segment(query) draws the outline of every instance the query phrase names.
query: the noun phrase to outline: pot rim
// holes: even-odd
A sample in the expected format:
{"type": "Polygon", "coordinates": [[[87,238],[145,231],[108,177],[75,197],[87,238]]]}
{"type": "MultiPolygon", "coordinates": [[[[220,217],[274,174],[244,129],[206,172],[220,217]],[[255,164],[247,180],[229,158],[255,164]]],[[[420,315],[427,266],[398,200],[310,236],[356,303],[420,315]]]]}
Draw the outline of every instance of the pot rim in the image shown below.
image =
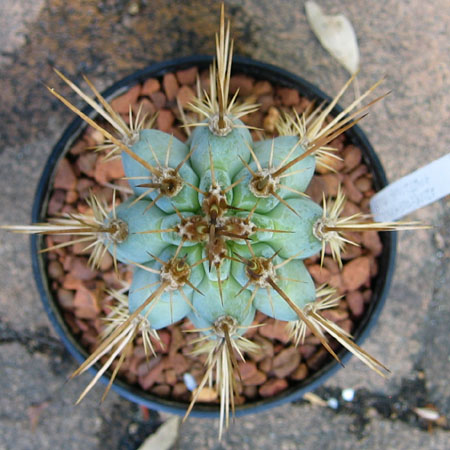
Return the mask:
{"type": "MultiPolygon", "coordinates": [[[[395,232],[381,232],[380,236],[383,244],[383,252],[378,258],[379,272],[372,282],[372,298],[363,317],[358,323],[353,333],[355,341],[359,346],[365,340],[375,325],[386,300],[392,279],[395,265],[397,236],[395,232]]],[[[53,326],[66,348],[79,364],[87,358],[88,353],[77,341],[63,318],[62,310],[58,305],[51,292],[45,268],[45,257],[38,252],[42,245],[42,236],[30,235],[30,247],[34,277],[45,310],[53,326]]],[[[311,99],[316,98],[330,102],[332,99],[312,84],[300,77],[276,66],[244,57],[234,56],[232,72],[251,76],[257,79],[266,80],[275,85],[297,89],[304,96],[311,99]]],[[[46,163],[36,190],[32,211],[32,223],[38,222],[44,219],[49,199],[49,187],[52,183],[56,165],[87,127],[82,118],[76,117],[65,130],[53,149],[46,163]]],[[[317,388],[332,376],[341,366],[334,360],[330,359],[319,370],[301,382],[294,384],[275,396],[236,406],[236,417],[264,411],[270,408],[299,399],[306,393],[317,388]]],[[[212,56],[201,55],[179,58],[154,64],[139,70],[117,82],[102,93],[108,101],[120,95],[134,85],[149,78],[158,78],[169,72],[174,72],[196,66],[201,70],[209,67],[213,60],[212,56]]],[[[137,387],[116,379],[112,387],[118,394],[135,403],[160,411],[184,415],[188,404],[170,399],[160,398],[137,387]]],[[[376,192],[388,184],[382,165],[366,136],[356,124],[345,133],[347,139],[363,150],[363,159],[373,176],[376,192]]],[[[192,417],[207,418],[219,417],[218,405],[196,404],[191,413],[192,417]]],[[[343,364],[349,360],[352,354],[343,348],[338,354],[343,364]]],[[[97,116],[91,107],[87,106],[82,111],[91,117],[97,116]]],[[[338,104],[332,111],[332,116],[337,114],[343,110],[338,104]]],[[[109,381],[109,376],[103,375],[100,380],[106,385],[109,381]]],[[[96,365],[88,371],[94,376],[98,370],[96,365]]]]}

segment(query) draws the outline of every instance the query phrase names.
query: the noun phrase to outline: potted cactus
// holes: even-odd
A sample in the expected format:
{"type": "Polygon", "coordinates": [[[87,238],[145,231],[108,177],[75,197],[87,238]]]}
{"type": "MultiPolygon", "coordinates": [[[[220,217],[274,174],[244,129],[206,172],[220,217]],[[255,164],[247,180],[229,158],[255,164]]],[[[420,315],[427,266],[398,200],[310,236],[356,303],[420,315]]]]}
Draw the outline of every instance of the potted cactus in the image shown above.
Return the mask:
{"type": "Polygon", "coordinates": [[[139,112],[127,123],[88,80],[96,99],[92,99],[61,73],[57,72],[90,106],[107,125],[101,125],[51,88],[52,93],[105,138],[101,148],[109,158],[120,158],[133,195],[121,203],[114,194],[111,209],[93,194],[88,200],[91,214],[64,214],[30,226],[6,226],[12,231],[52,235],[61,234],[73,236],[71,240],[53,248],[84,242],[91,252],[90,263],[96,267],[109,251],[117,268],[117,261],[135,268],[131,285],[110,293],[114,300],[101,341],[96,349],[73,374],[78,376],[102,360],[101,366],[78,400],[82,399],[107,370],[114,367],[106,393],[111,386],[136,337],[140,337],[150,358],[158,341],[158,331],[185,318],[190,320],[199,334],[194,353],[205,356],[205,372],[185,412],[186,417],[206,387],[210,386],[219,396],[220,436],[235,408],[234,399],[240,382],[239,363],[247,354],[261,350],[245,334],[252,329],[256,311],[286,323],[293,342],[300,343],[311,332],[337,361],[341,361],[329,339],[329,335],[382,376],[388,369],[357,345],[348,333],[322,314],[338,305],[340,296],[329,286],[316,287],[303,261],[318,253],[322,262],[327,248],[340,267],[343,248],[353,243],[346,234],[365,230],[388,231],[418,227],[416,223],[374,223],[363,214],[342,215],[346,198],[340,187],[334,199],[324,198],[319,205],[305,194],[317,166],[328,167],[337,157],[328,144],[357,123],[367,109],[382,96],[362,107],[362,102],[380,83],[373,86],[333,119],[327,119],[352,79],[331,102],[314,110],[283,115],[276,123],[278,137],[256,141],[242,118],[258,109],[255,103],[238,103],[230,93],[232,43],[222,8],[216,59],[210,73],[209,92],[198,91],[196,98],[187,106],[199,119],[192,122],[182,114],[190,138],[185,142],[152,127],[154,121],[139,112]]]}

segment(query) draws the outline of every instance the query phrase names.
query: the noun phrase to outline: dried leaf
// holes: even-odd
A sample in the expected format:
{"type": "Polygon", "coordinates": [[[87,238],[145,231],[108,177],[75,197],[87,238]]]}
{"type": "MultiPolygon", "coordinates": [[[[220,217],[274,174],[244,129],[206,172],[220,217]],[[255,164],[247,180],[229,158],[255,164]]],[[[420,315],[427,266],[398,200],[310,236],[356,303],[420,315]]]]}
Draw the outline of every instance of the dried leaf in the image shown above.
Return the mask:
{"type": "Polygon", "coordinates": [[[178,438],[179,432],[179,428],[181,420],[178,416],[175,416],[170,418],[159,427],[154,434],[150,435],[141,445],[137,450],[169,450],[173,448],[178,438]]]}
{"type": "Polygon", "coordinates": [[[352,25],[345,15],[340,14],[332,16],[324,14],[321,8],[313,1],[307,1],[305,5],[306,15],[310,26],[322,45],[337,61],[341,63],[350,74],[354,74],[359,69],[359,50],[356,35],[352,25]]]}
{"type": "Polygon", "coordinates": [[[48,406],[48,402],[42,402],[42,403],[29,406],[27,411],[28,413],[29,418],[31,427],[31,431],[34,432],[36,429],[38,425],[41,415],[44,410],[48,406]]]}
{"type": "Polygon", "coordinates": [[[316,394],[312,392],[308,392],[304,394],[303,399],[310,402],[313,405],[321,406],[322,407],[326,407],[328,403],[316,394]]]}

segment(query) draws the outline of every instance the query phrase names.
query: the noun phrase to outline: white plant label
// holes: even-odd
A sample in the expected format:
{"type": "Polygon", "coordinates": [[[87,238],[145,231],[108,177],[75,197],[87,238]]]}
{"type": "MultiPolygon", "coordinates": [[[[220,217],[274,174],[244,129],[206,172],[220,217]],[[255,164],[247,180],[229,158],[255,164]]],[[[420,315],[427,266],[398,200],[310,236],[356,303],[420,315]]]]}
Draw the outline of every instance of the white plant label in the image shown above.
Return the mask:
{"type": "Polygon", "coordinates": [[[418,209],[442,198],[450,193],[450,153],[404,177],[390,184],[373,196],[370,202],[370,207],[375,221],[380,222],[385,222],[394,221],[418,209]]]}

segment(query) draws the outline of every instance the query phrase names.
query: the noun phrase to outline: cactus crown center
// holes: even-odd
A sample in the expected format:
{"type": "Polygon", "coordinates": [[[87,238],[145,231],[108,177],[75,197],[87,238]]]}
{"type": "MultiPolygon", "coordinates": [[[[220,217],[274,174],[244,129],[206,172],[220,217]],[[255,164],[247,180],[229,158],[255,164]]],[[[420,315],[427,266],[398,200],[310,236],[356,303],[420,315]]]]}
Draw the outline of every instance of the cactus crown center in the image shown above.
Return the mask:
{"type": "Polygon", "coordinates": [[[224,238],[214,235],[211,240],[211,230],[214,230],[214,228],[210,226],[210,232],[209,241],[207,246],[208,260],[210,261],[210,265],[214,264],[217,268],[222,262],[225,258],[227,254],[227,249],[224,238]]]}
{"type": "Polygon", "coordinates": [[[218,219],[224,216],[228,209],[228,205],[226,199],[226,197],[219,187],[215,186],[211,186],[210,190],[205,196],[202,205],[202,209],[204,213],[209,219],[212,224],[216,224],[218,219]]]}
{"type": "Polygon", "coordinates": [[[176,230],[183,240],[186,240],[196,242],[200,242],[204,241],[208,239],[209,227],[208,221],[204,217],[197,215],[186,218],[182,218],[181,223],[177,226],[176,230]]]}

